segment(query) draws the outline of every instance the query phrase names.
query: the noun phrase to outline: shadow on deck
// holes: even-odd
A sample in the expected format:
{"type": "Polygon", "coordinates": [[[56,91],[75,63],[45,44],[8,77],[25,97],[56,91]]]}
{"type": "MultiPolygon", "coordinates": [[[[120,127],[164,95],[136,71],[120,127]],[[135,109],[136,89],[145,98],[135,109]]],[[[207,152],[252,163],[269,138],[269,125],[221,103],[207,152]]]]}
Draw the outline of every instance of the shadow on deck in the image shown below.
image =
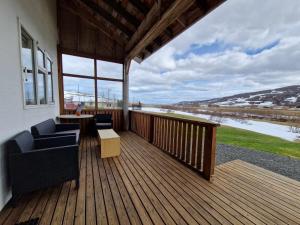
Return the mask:
{"type": "Polygon", "coordinates": [[[66,225],[79,224],[95,225],[104,224],[165,224],[169,225],[176,224],[300,224],[300,183],[290,179],[241,161],[234,161],[221,165],[216,168],[214,180],[210,183],[132,132],[121,133],[121,143],[122,153],[119,158],[106,159],[102,160],[99,156],[99,149],[96,139],[91,137],[83,138],[81,145],[80,165],[81,171],[79,191],[75,189],[75,181],[27,195],[21,198],[16,208],[7,207],[0,213],[0,224],[11,225],[34,218],[40,218],[39,224],[62,224],[66,225]]]}

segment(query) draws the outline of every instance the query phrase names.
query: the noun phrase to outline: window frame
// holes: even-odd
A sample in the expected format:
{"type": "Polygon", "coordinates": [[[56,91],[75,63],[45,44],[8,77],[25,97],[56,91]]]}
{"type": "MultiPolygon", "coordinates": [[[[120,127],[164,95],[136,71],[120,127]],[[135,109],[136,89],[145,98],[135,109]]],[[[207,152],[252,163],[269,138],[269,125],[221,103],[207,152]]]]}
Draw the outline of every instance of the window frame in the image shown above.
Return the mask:
{"type": "Polygon", "coordinates": [[[38,105],[47,105],[48,103],[48,85],[47,78],[48,72],[46,66],[46,51],[41,49],[37,42],[36,54],[37,74],[36,73],[37,85],[36,83],[37,89],[37,95],[38,105]],[[42,73],[44,77],[44,88],[43,93],[44,91],[45,102],[44,104],[40,103],[39,94],[40,90],[39,89],[38,77],[40,73],[42,73]],[[43,68],[40,64],[39,66],[38,57],[39,51],[42,52],[43,56],[43,64],[44,62],[43,68]]]}
{"type": "Polygon", "coordinates": [[[48,84],[48,79],[47,80],[47,103],[48,105],[52,105],[55,104],[54,91],[53,73],[53,66],[54,62],[53,61],[47,52],[46,53],[46,60],[45,64],[46,62],[47,74],[47,79],[49,74],[49,72],[50,72],[47,67],[47,63],[48,59],[50,63],[51,75],[51,85],[52,99],[53,100],[49,101],[48,91],[48,87],[49,83],[48,84]]]}
{"type": "Polygon", "coordinates": [[[70,110],[65,108],[64,88],[64,77],[70,77],[88,79],[94,80],[94,88],[95,102],[95,106],[94,110],[99,110],[104,108],[98,108],[98,80],[121,82],[122,84],[122,101],[124,97],[123,95],[124,71],[124,64],[117,62],[116,63],[120,64],[122,67],[122,71],[123,71],[122,75],[122,79],[110,78],[104,77],[100,77],[96,74],[98,74],[97,61],[105,61],[109,62],[110,61],[90,57],[82,56],[60,52],[60,62],[61,72],[60,76],[62,77],[61,80],[60,88],[62,89],[62,93],[60,94],[64,95],[59,99],[61,99],[62,109],[65,110],[70,110]],[[94,72],[93,76],[81,74],[81,75],[66,73],[64,73],[62,56],[65,55],[76,56],[91,59],[94,61],[94,72]]]}
{"type": "Polygon", "coordinates": [[[53,74],[53,62],[47,51],[42,49],[39,45],[38,42],[24,25],[21,21],[19,17],[18,16],[18,20],[19,42],[19,52],[20,62],[21,84],[22,91],[23,105],[23,109],[32,109],[36,108],[47,107],[55,105],[54,95],[53,74]],[[23,62],[22,51],[22,30],[32,39],[33,43],[33,68],[32,70],[34,79],[35,91],[35,104],[26,104],[25,86],[24,83],[23,62]],[[45,97],[46,99],[45,104],[40,104],[39,98],[38,96],[39,92],[38,85],[38,73],[40,69],[46,75],[45,78],[46,78],[45,83],[45,97]],[[47,78],[48,73],[47,68],[47,61],[45,61],[49,58],[52,68],[52,89],[51,89],[53,97],[53,102],[49,102],[48,99],[48,82],[47,78]],[[39,48],[44,54],[45,66],[45,68],[40,67],[38,64],[38,52],[39,48]]]}

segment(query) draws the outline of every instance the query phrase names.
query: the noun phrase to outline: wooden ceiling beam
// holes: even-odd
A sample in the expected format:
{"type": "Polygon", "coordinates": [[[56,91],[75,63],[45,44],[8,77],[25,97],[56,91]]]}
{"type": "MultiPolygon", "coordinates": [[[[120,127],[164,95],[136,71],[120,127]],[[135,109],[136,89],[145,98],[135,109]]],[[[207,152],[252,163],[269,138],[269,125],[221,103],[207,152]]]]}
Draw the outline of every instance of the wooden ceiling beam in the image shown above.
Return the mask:
{"type": "Polygon", "coordinates": [[[114,17],[99,5],[96,3],[90,0],[79,0],[82,2],[88,7],[95,13],[99,16],[100,16],[108,22],[113,26],[124,33],[129,37],[130,37],[133,35],[133,31],[131,30],[126,26],[122,23],[120,22],[114,17]]]}
{"type": "Polygon", "coordinates": [[[129,23],[133,25],[133,26],[137,28],[140,24],[141,22],[134,16],[127,11],[121,4],[121,2],[117,2],[116,0],[102,0],[115,11],[121,16],[129,23]]]}
{"type": "Polygon", "coordinates": [[[80,17],[81,19],[85,21],[93,27],[101,32],[106,36],[111,39],[115,41],[122,46],[125,46],[125,43],[127,43],[127,40],[123,37],[119,35],[115,32],[110,29],[106,26],[106,22],[101,18],[92,13],[83,5],[81,1],[75,0],[68,1],[60,0],[59,2],[59,6],[63,9],[67,10],[73,14],[80,17]]]}
{"type": "Polygon", "coordinates": [[[177,21],[184,29],[186,26],[186,22],[184,22],[182,18],[179,17],[177,20],[177,21]]]}
{"type": "MultiPolygon", "coordinates": [[[[133,38],[131,38],[131,39],[127,45],[126,44],[125,50],[127,53],[127,57],[128,59],[132,59],[135,57],[147,46],[156,38],[167,29],[168,26],[174,22],[178,18],[190,7],[195,3],[195,0],[175,0],[172,4],[161,17],[151,28],[151,29],[147,31],[145,35],[136,35],[135,41],[137,41],[132,46],[132,42],[133,38]]],[[[148,12],[147,16],[147,18],[149,14],[148,12]]],[[[139,32],[142,33],[144,32],[139,32]]]]}
{"type": "Polygon", "coordinates": [[[204,13],[207,13],[209,9],[209,6],[207,0],[196,0],[196,3],[198,7],[202,9],[204,13]]]}
{"type": "Polygon", "coordinates": [[[149,9],[146,5],[139,0],[129,0],[130,3],[143,14],[146,15],[148,13],[149,9]]]}
{"type": "Polygon", "coordinates": [[[148,13],[145,18],[137,29],[136,31],[131,38],[128,43],[125,47],[125,51],[128,52],[134,47],[134,46],[146,33],[157,21],[160,16],[160,4],[156,2],[154,4],[148,13]]]}

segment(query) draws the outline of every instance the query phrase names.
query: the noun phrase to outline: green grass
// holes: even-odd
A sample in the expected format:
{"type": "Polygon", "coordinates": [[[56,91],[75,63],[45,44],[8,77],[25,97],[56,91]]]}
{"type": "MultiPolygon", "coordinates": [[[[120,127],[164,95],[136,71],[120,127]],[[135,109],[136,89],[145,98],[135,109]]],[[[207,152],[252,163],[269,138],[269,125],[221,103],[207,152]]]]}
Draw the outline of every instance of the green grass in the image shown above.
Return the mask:
{"type": "Polygon", "coordinates": [[[220,126],[217,131],[217,143],[227,144],[239,147],[242,147],[254,150],[261,151],[269,152],[282,155],[300,158],[300,144],[296,142],[287,141],[280,138],[275,137],[254,132],[236,128],[225,126],[220,126]]]}
{"type": "MultiPolygon", "coordinates": [[[[275,137],[254,132],[245,130],[226,126],[222,126],[217,128],[217,143],[222,144],[226,144],[250,149],[258,151],[262,151],[267,152],[298,158],[300,158],[300,143],[288,141],[275,137]]],[[[179,118],[191,119],[196,120],[208,122],[206,120],[200,119],[196,117],[176,114],[172,113],[168,113],[167,115],[179,118]]]]}

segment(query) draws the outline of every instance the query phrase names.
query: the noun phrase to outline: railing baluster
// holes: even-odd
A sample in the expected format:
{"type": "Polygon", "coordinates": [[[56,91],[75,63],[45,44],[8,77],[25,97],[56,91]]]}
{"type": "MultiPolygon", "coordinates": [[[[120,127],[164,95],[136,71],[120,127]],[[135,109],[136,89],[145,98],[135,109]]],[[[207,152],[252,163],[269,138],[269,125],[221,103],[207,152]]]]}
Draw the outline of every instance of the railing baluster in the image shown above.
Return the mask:
{"type": "Polygon", "coordinates": [[[190,152],[191,146],[191,128],[192,128],[190,123],[188,123],[187,126],[187,136],[186,145],[187,143],[186,152],[186,160],[185,160],[187,164],[190,164],[190,158],[191,150],[190,152]]]}
{"type": "Polygon", "coordinates": [[[192,141],[191,154],[191,164],[194,168],[196,164],[196,158],[197,142],[197,127],[194,123],[193,125],[192,130],[192,139],[191,143],[192,141]]]}
{"type": "Polygon", "coordinates": [[[196,165],[197,169],[198,169],[202,170],[202,163],[203,147],[203,127],[199,127],[198,132],[198,140],[196,161],[196,165]]]}
{"type": "Polygon", "coordinates": [[[182,137],[182,141],[181,154],[181,160],[185,161],[186,149],[186,128],[187,124],[185,123],[183,123],[182,137]]]}

